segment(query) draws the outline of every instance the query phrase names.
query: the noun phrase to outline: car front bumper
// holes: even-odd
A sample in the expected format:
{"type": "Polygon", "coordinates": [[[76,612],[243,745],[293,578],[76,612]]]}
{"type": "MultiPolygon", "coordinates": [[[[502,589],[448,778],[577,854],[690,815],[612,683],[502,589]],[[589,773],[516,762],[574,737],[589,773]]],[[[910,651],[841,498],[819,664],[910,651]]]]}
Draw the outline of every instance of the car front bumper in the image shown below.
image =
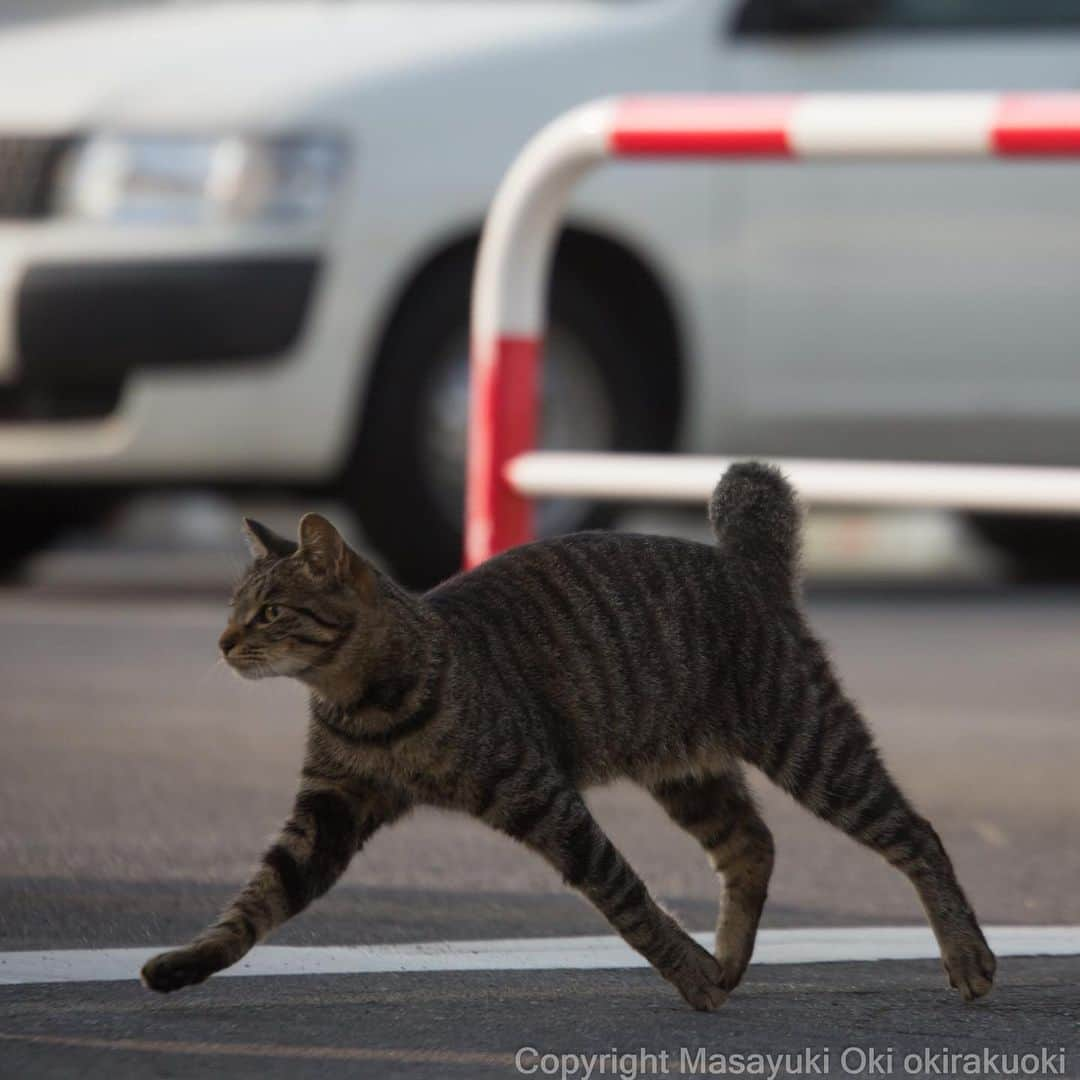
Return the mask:
{"type": "Polygon", "coordinates": [[[85,229],[49,223],[0,226],[0,484],[91,482],[120,485],[163,482],[322,482],[336,466],[354,415],[357,337],[370,317],[369,305],[356,300],[366,283],[353,267],[344,267],[321,236],[216,229],[182,236],[178,230],[85,229]]]}
{"type": "Polygon", "coordinates": [[[112,383],[139,367],[158,369],[239,363],[269,363],[288,351],[298,341],[315,285],[319,264],[314,257],[256,257],[63,262],[30,264],[18,286],[14,303],[17,370],[13,383],[46,389],[112,383]]]}

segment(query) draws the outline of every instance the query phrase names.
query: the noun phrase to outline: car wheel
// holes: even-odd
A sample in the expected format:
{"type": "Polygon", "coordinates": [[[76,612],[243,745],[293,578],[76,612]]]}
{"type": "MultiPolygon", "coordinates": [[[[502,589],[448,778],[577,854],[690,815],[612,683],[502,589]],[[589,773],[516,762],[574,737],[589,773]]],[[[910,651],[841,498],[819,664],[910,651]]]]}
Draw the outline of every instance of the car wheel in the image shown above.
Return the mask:
{"type": "Polygon", "coordinates": [[[93,524],[105,516],[115,505],[115,497],[56,490],[16,488],[0,489],[0,502],[5,508],[5,526],[0,535],[0,579],[10,580],[18,577],[31,557],[45,549],[67,532],[78,527],[93,524]]]}
{"type": "MultiPolygon", "coordinates": [[[[427,587],[457,571],[461,566],[465,455],[468,411],[468,314],[473,260],[463,253],[448,260],[400,310],[388,332],[363,409],[359,437],[344,474],[344,493],[367,535],[403,582],[415,588],[427,587]]],[[[591,289],[571,267],[559,267],[554,275],[543,367],[542,445],[547,448],[595,450],[661,450],[671,423],[650,404],[647,355],[620,323],[617,306],[591,289]]],[[[611,505],[559,499],[540,502],[537,527],[543,536],[608,525],[617,509],[611,505]]]]}
{"type": "Polygon", "coordinates": [[[990,545],[1004,555],[1016,579],[1029,582],[1050,581],[1080,581],[1080,517],[1042,517],[1009,515],[975,514],[968,518],[976,533],[990,545]]]}

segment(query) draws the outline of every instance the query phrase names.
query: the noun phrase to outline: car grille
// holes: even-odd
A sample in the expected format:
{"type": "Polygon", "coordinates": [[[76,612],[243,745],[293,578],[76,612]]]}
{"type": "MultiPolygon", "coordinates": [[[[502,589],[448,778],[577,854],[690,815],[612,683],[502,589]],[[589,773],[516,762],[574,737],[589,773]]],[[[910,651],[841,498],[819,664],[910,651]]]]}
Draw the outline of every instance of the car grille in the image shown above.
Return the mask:
{"type": "Polygon", "coordinates": [[[0,219],[34,219],[44,217],[50,212],[58,170],[65,152],[72,144],[73,139],[66,137],[0,134],[0,219]]]}
{"type": "Polygon", "coordinates": [[[123,379],[118,377],[94,383],[51,386],[47,383],[25,382],[8,386],[0,385],[0,423],[13,422],[35,422],[103,419],[117,410],[123,389],[123,379]]]}

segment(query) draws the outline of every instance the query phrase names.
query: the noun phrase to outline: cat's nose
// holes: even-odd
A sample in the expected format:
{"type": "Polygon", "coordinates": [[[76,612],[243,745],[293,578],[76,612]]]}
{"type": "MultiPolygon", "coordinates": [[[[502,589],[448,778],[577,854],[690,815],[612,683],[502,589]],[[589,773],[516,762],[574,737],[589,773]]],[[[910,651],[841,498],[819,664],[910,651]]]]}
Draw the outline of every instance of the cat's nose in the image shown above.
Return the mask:
{"type": "Polygon", "coordinates": [[[234,628],[228,628],[221,636],[219,640],[219,646],[223,655],[227,657],[232,649],[240,640],[240,633],[234,628]]]}

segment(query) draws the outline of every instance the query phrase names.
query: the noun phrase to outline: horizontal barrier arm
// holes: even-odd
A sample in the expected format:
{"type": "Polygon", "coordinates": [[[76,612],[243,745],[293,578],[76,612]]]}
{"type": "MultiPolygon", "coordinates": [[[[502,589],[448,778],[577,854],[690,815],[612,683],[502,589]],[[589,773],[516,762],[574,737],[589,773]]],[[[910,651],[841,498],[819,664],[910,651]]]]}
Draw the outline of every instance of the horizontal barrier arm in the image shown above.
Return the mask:
{"type": "MultiPolygon", "coordinates": [[[[495,197],[482,236],[474,282],[471,323],[471,391],[466,523],[466,565],[475,565],[497,551],[532,538],[530,494],[512,482],[506,466],[536,445],[545,288],[554,244],[568,200],[578,180],[602,160],[668,158],[827,160],[952,159],[1080,156],[1080,93],[1054,94],[842,94],[625,97],[594,101],[562,115],[531,140],[511,166],[495,197]]],[[[1053,498],[1017,493],[1008,506],[1053,510],[1053,498]]],[[[911,503],[944,504],[943,473],[911,503]]],[[[962,479],[948,489],[959,497],[953,505],[972,506],[962,479]]],[[[905,482],[931,481],[932,473],[921,473],[905,482]]],[[[979,488],[980,507],[990,498],[989,488],[979,488]]],[[[1047,482],[1055,492],[1068,483],[1059,479],[1047,482]]],[[[591,487],[590,496],[606,498],[609,492],[591,487]]],[[[840,501],[855,502],[855,489],[840,501]]]]}
{"type": "MultiPolygon", "coordinates": [[[[849,506],[944,508],[1003,513],[1080,514],[1080,469],[1052,467],[796,459],[771,459],[788,477],[806,504],[849,506]]],[[[725,469],[738,458],[695,455],[669,455],[539,452],[522,454],[506,464],[506,479],[515,490],[527,497],[579,497],[594,500],[684,503],[705,503],[725,469]]]]}

